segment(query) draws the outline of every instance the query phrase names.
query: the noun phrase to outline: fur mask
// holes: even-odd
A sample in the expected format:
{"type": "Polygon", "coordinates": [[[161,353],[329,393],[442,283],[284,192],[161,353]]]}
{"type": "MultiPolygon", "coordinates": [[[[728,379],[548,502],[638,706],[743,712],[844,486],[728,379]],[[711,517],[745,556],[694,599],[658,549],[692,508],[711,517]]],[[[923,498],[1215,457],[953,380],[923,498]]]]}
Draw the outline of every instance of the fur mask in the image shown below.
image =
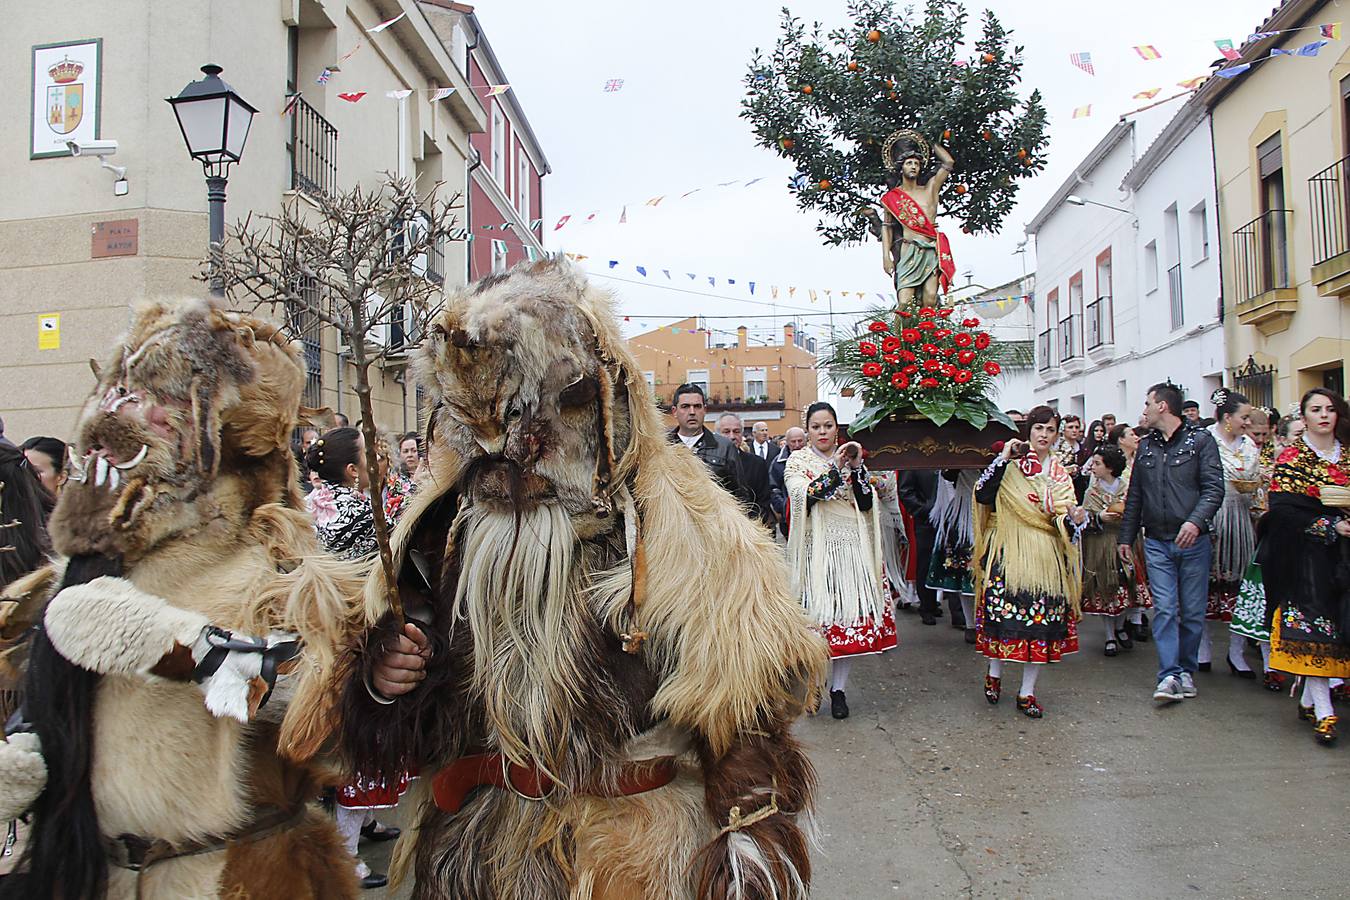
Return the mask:
{"type": "Polygon", "coordinates": [[[289,434],[297,415],[304,377],[298,349],[289,346],[276,327],[245,314],[226,311],[198,299],[173,303],[148,303],[136,311],[130,328],[98,375],[98,382],[82,410],[70,449],[71,477],[50,523],[55,548],[64,555],[100,554],[134,561],[167,538],[191,532],[213,522],[242,527],[253,507],[291,498],[289,434]],[[217,489],[223,478],[249,483],[232,492],[217,489]]]}

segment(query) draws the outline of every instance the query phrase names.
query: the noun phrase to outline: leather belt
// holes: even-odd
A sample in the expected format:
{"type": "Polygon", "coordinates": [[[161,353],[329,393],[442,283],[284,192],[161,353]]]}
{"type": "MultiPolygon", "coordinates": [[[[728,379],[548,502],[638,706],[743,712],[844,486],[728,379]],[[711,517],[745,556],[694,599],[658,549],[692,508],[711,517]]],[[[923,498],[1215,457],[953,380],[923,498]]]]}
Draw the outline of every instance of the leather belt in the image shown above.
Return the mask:
{"type": "MultiPolygon", "coordinates": [[[[438,808],[447,813],[456,813],[462,808],[473,790],[483,785],[510,791],[525,800],[541,801],[547,799],[557,787],[553,779],[536,766],[523,766],[512,763],[502,753],[486,753],[462,757],[439,771],[432,779],[433,797],[438,808]]],[[[580,788],[577,793],[598,797],[630,796],[651,791],[669,784],[677,776],[677,767],[674,757],[667,756],[623,764],[616,780],[610,785],[594,784],[580,788]]]]}
{"type": "Polygon", "coordinates": [[[257,841],[290,827],[301,819],[306,811],[306,806],[301,804],[292,809],[282,809],[274,807],[262,807],[252,822],[226,836],[210,836],[201,840],[175,843],[162,839],[127,833],[103,840],[107,861],[120,868],[140,872],[155,864],[166,860],[220,851],[231,845],[257,841]]]}

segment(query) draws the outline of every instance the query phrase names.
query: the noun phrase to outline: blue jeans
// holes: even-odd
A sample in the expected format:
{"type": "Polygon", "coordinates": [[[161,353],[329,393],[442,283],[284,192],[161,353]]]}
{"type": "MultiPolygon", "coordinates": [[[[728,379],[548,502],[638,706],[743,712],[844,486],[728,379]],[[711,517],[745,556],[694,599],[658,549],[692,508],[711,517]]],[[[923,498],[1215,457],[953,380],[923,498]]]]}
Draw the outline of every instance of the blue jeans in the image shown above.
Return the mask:
{"type": "Polygon", "coordinates": [[[1198,652],[1205,623],[1213,540],[1203,533],[1190,548],[1181,549],[1174,542],[1145,538],[1144,549],[1149,585],[1154,606],[1151,630],[1159,660],[1158,680],[1184,672],[1193,673],[1198,670],[1198,652]]]}

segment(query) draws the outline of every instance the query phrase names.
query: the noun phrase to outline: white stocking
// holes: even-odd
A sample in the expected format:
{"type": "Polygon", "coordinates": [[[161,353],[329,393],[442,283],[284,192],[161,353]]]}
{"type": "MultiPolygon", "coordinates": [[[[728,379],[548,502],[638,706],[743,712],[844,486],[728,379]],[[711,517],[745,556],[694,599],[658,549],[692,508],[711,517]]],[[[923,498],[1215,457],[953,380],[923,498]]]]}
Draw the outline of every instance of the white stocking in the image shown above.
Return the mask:
{"type": "Polygon", "coordinates": [[[971,629],[975,629],[974,595],[964,593],[960,595],[960,602],[967,628],[971,629]]]}
{"type": "Polygon", "coordinates": [[[1332,704],[1330,693],[1330,684],[1327,678],[1319,677],[1306,677],[1306,683],[1307,689],[1304,694],[1311,693],[1316,718],[1320,720],[1334,714],[1334,708],[1332,704]]]}
{"type": "Polygon", "coordinates": [[[1259,641],[1258,646],[1261,652],[1263,661],[1263,672],[1271,672],[1270,659],[1271,650],[1269,641],[1259,641]]]}
{"type": "Polygon", "coordinates": [[[1198,654],[1198,663],[1210,663],[1212,660],[1212,645],[1208,630],[1202,622],[1201,637],[1198,654]]]}
{"type": "Polygon", "coordinates": [[[1103,623],[1105,632],[1105,641],[1114,641],[1116,638],[1116,616],[1105,615],[1100,617],[1103,623]]]}
{"type": "Polygon", "coordinates": [[[844,691],[853,660],[845,658],[842,659],[835,659],[832,664],[831,679],[831,691],[844,691]]]}
{"type": "Polygon", "coordinates": [[[1303,684],[1299,704],[1305,707],[1309,707],[1314,705],[1313,696],[1311,685],[1311,677],[1303,677],[1303,684]]]}
{"type": "Polygon", "coordinates": [[[1137,607],[1129,610],[1127,614],[1128,620],[1131,623],[1137,625],[1142,625],[1143,613],[1144,612],[1143,608],[1137,607]]]}
{"type": "Polygon", "coordinates": [[[1251,671],[1250,667],[1246,662],[1243,654],[1245,638],[1241,635],[1230,632],[1230,644],[1228,652],[1228,660],[1240,671],[1251,671]]]}
{"type": "Polygon", "coordinates": [[[998,659],[989,659],[989,676],[995,678],[1001,678],[1002,666],[1002,660],[998,659]]]}
{"type": "Polygon", "coordinates": [[[1023,673],[1021,689],[1019,692],[1019,697],[1025,697],[1034,695],[1035,687],[1041,666],[1037,664],[1032,664],[1028,663],[1023,665],[1023,673]]]}
{"type": "Polygon", "coordinates": [[[368,811],[363,809],[352,809],[337,805],[336,810],[336,821],[337,827],[347,851],[359,865],[357,853],[361,829],[368,811]]]}

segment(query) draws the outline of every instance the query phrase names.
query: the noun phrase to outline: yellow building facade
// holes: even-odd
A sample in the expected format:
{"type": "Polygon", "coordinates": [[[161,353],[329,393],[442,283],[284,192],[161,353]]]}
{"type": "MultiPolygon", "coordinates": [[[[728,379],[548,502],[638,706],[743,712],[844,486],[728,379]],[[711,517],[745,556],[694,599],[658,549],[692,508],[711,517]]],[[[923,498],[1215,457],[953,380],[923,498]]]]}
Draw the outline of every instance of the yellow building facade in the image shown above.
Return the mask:
{"type": "Polygon", "coordinates": [[[1213,77],[1201,88],[1200,97],[1211,108],[1222,256],[1228,382],[1256,401],[1286,410],[1309,388],[1322,385],[1344,393],[1344,372],[1350,348],[1350,126],[1350,41],[1331,40],[1314,56],[1271,57],[1271,49],[1295,51],[1319,39],[1318,23],[1339,20],[1340,12],[1326,2],[1285,2],[1255,32],[1285,32],[1242,47],[1242,59],[1228,65],[1253,64],[1250,69],[1231,79],[1213,77]]]}
{"type": "Polygon", "coordinates": [[[783,327],[781,343],[751,341],[746,327],[737,328],[736,341],[719,342],[698,319],[689,318],[629,338],[629,344],[661,406],[669,411],[675,389],[685,383],[702,384],[708,399],[707,423],[711,429],[720,415],[729,412],[740,415],[747,429],[756,422],[764,421],[773,436],[782,436],[789,427],[800,426],[805,409],[818,398],[818,381],[814,339],[805,337],[792,323],[783,327]]]}

